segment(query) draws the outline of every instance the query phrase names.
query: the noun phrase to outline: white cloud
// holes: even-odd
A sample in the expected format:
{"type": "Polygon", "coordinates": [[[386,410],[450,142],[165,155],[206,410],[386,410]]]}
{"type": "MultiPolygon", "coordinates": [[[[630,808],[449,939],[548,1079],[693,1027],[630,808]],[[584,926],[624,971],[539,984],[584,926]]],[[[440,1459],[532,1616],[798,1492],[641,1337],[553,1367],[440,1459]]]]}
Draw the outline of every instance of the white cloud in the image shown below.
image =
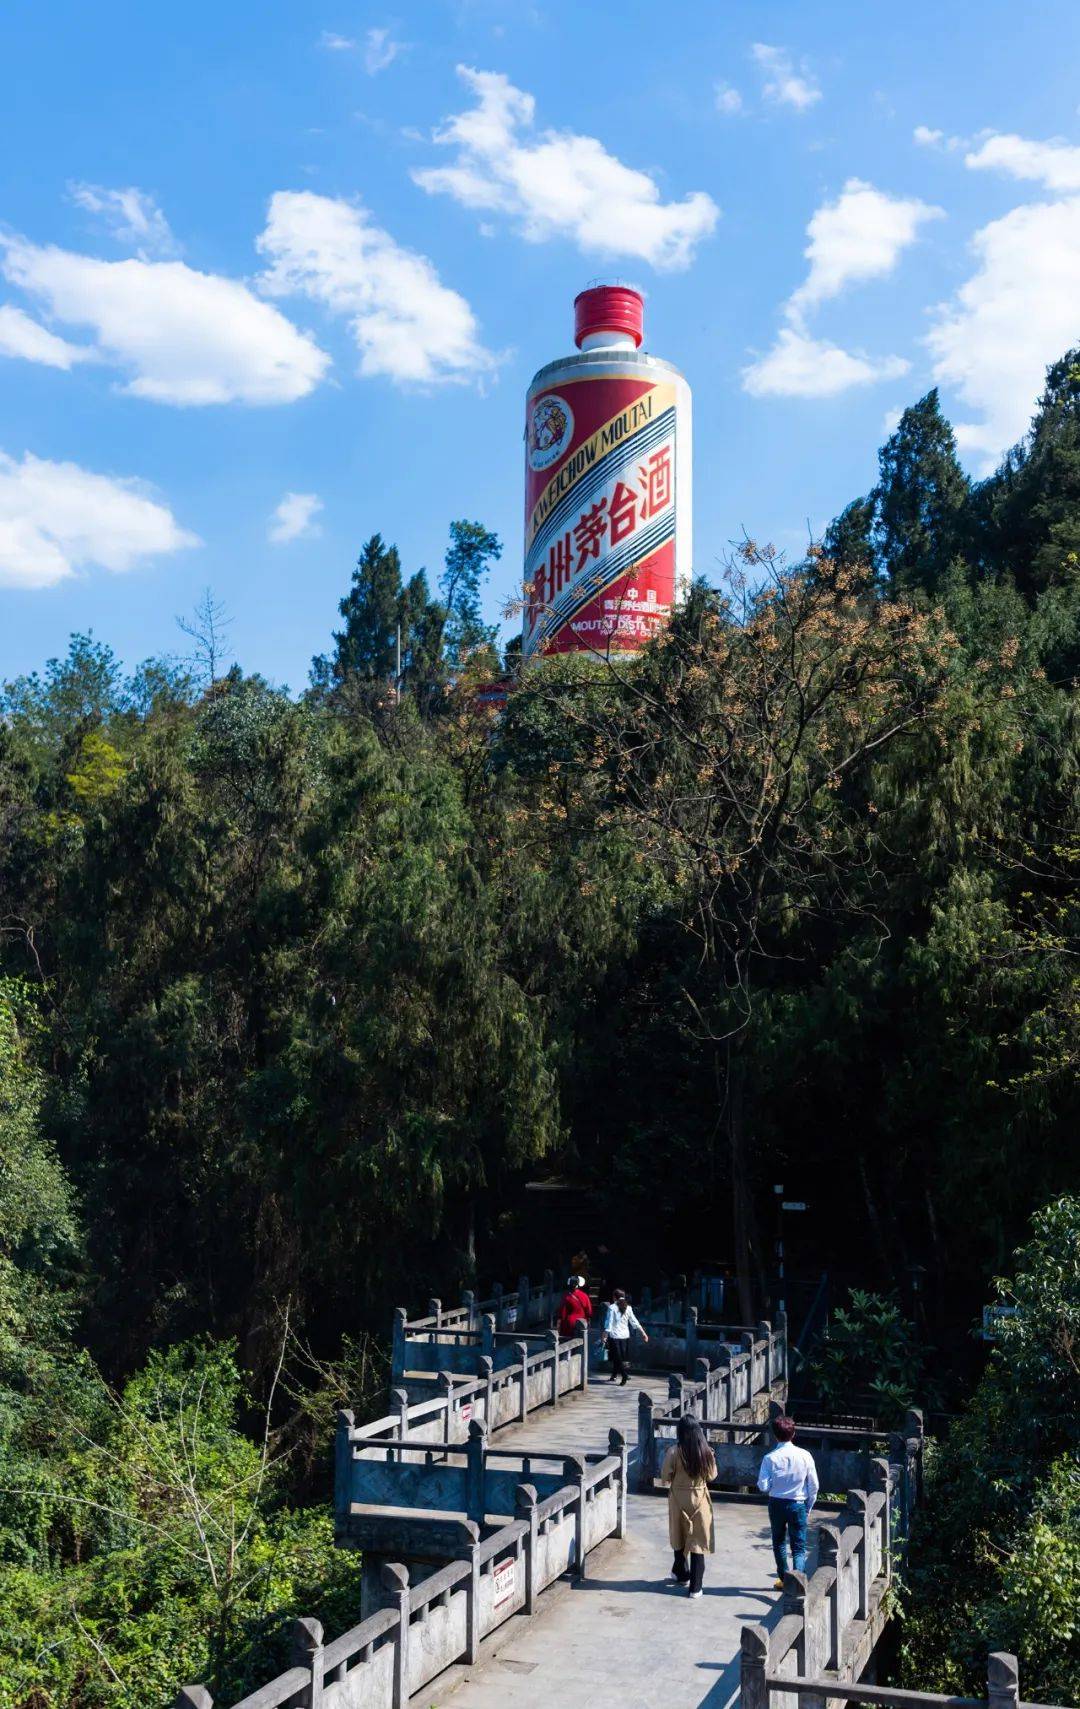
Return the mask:
{"type": "Polygon", "coordinates": [[[494,369],[498,359],[480,343],[478,323],[466,299],[443,284],[429,259],[402,247],[358,205],[308,192],[277,192],[270,201],[267,225],[256,246],[271,264],[258,283],[274,297],[300,293],[347,317],[361,356],[359,370],[364,376],[385,375],[398,382],[468,381],[494,369]]]}
{"type": "Polygon", "coordinates": [[[902,418],[903,408],[895,407],[886,411],[882,419],[881,430],[888,438],[894,433],[902,418]]]}
{"type": "Polygon", "coordinates": [[[1026,139],[1014,134],[992,134],[981,142],[981,146],[965,155],[965,166],[975,170],[998,170],[1016,179],[1035,181],[1052,191],[1073,192],[1080,190],[1080,147],[1059,139],[1040,141],[1026,139]]]}
{"type": "Polygon", "coordinates": [[[339,52],[354,50],[357,44],[354,40],[325,29],[320,36],[318,45],[325,50],[339,52]]]}
{"type": "Polygon", "coordinates": [[[22,588],[49,587],[84,567],[94,566],[123,573],[149,558],[199,544],[197,537],[179,526],[168,507],[148,495],[139,483],[95,474],[75,464],[47,461],[26,453],[21,462],[0,452],[0,584],[22,588]]]}
{"type": "Polygon", "coordinates": [[[18,358],[68,371],[76,363],[93,357],[94,351],[73,345],[49,331],[15,305],[0,305],[0,355],[18,358]]]}
{"type": "Polygon", "coordinates": [[[965,404],[977,413],[978,419],[956,425],[959,446],[977,455],[984,470],[991,469],[1001,453],[1024,433],[1047,366],[1076,342],[1080,324],[1077,307],[1077,280],[1080,276],[1080,196],[1021,206],[977,231],[972,241],[977,267],[950,302],[939,307],[927,342],[934,359],[934,376],[940,383],[954,387],[965,404]]]}
{"type": "Polygon", "coordinates": [[[927,147],[936,147],[945,142],[945,135],[943,131],[918,124],[913,131],[913,139],[917,145],[927,147]]]}
{"type": "Polygon", "coordinates": [[[330,360],[311,339],[239,281],[196,271],[179,262],[149,262],[135,258],[110,263],[52,247],[39,247],[20,237],[0,235],[0,270],[9,281],[45,303],[56,320],[93,329],[98,354],[131,375],[123,389],[135,396],[178,405],[228,403],[272,404],[292,401],[309,393],[324,375],[330,360]]]}
{"type": "Polygon", "coordinates": [[[809,240],[805,253],[810,264],[807,278],[789,300],[789,310],[802,312],[834,296],[850,284],[886,276],[892,271],[904,249],[916,240],[921,224],[944,216],[942,210],[915,199],[892,196],[855,177],[847,180],[837,200],[817,208],[806,229],[809,240]]]}
{"type": "Polygon", "coordinates": [[[737,115],[743,111],[743,98],[738,89],[731,85],[717,81],[714,92],[716,109],[720,112],[727,115],[737,115]]]}
{"type": "Polygon", "coordinates": [[[751,49],[752,56],[764,74],[763,94],[766,100],[791,107],[800,112],[808,109],[821,99],[822,92],[804,62],[797,71],[788,50],[762,43],[754,43],[751,49]]]}
{"type": "Polygon", "coordinates": [[[435,142],[456,151],[451,165],[413,171],[414,181],[429,193],[446,193],[468,208],[510,215],[528,241],[539,242],[568,235],[584,253],[636,258],[663,270],[687,267],[697,246],[714,228],[720,210],[705,191],[691,192],[679,202],[664,202],[653,177],[623,164],[595,138],[551,129],[534,132],[535,100],[503,76],[459,66],[457,71],[476,99],[474,107],[449,119],[435,134],[435,142]]]}
{"type": "Polygon", "coordinates": [[[373,27],[368,30],[365,39],[364,66],[368,75],[375,75],[388,68],[404,50],[404,44],[396,41],[388,27],[373,27]]]}
{"type": "Polygon", "coordinates": [[[276,507],[269,521],[267,535],[269,542],[276,544],[285,544],[307,535],[317,534],[319,530],[315,518],[323,507],[323,501],[316,494],[287,492],[276,507]]]}
{"type": "Polygon", "coordinates": [[[807,314],[851,285],[888,275],[926,220],[940,217],[942,211],[916,200],[891,196],[854,177],[846,182],[838,199],[817,209],[807,227],[808,276],[782,307],[783,324],[770,351],[743,370],[743,389],[756,396],[829,397],[848,389],[906,374],[911,364],[898,356],[871,357],[813,337],[807,329],[807,314]]]}
{"type": "Polygon", "coordinates": [[[120,242],[131,247],[144,259],[169,257],[178,253],[179,247],[162,211],[152,196],[134,186],[118,189],[109,189],[96,185],[72,182],[68,187],[70,198],[86,211],[102,217],[113,235],[120,242]]]}
{"type": "Polygon", "coordinates": [[[743,370],[743,387],[750,395],[813,398],[831,397],[851,388],[901,376],[909,370],[910,364],[900,357],[873,358],[846,351],[832,343],[817,340],[796,326],[781,327],[772,350],[743,370]]]}

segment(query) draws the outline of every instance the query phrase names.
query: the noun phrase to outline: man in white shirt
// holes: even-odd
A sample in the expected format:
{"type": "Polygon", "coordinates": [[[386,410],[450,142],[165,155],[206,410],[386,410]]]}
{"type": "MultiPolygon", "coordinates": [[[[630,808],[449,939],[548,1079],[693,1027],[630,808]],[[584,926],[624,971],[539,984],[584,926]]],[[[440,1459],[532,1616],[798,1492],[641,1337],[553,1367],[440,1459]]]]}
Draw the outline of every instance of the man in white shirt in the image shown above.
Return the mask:
{"type": "Polygon", "coordinates": [[[758,1489],[769,1496],[768,1508],[777,1576],[773,1588],[782,1589],[784,1576],[788,1569],[788,1539],[790,1539],[794,1571],[805,1571],[807,1557],[807,1533],[808,1517],[818,1493],[819,1483],[814,1460],[810,1452],[794,1445],[795,1422],[789,1415],[779,1415],[771,1422],[778,1445],[763,1457],[759,1470],[758,1489]]]}
{"type": "Polygon", "coordinates": [[[615,1290],[612,1301],[606,1306],[602,1340],[608,1351],[612,1366],[610,1381],[615,1382],[620,1376],[623,1387],[628,1381],[627,1368],[631,1331],[635,1329],[646,1343],[649,1337],[636,1317],[624,1290],[615,1290]]]}

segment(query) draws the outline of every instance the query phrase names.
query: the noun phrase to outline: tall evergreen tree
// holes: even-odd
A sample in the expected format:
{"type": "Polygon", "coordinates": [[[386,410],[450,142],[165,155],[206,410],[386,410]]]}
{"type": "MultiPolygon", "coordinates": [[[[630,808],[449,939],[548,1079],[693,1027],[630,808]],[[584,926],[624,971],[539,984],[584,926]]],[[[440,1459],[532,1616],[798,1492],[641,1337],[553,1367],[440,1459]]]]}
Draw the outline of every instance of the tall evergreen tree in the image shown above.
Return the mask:
{"type": "Polygon", "coordinates": [[[321,656],[313,660],[312,679],[316,686],[332,687],[352,677],[373,681],[385,681],[393,677],[396,663],[397,630],[402,616],[402,584],[400,558],[396,546],[387,546],[377,533],[365,543],[353,572],[350,589],[338,605],[345,628],[334,632],[335,651],[331,657],[321,656]]]}
{"type": "Polygon", "coordinates": [[[953,559],[964,549],[965,513],[971,486],[959,463],[952,428],[942,414],[936,388],[904,412],[897,427],[879,453],[880,480],[876,491],[876,542],[880,564],[896,590],[935,592],[953,559]]]}
{"type": "Polygon", "coordinates": [[[1048,587],[1080,581],[1080,351],[1078,347],[1051,366],[1027,441],[1009,453],[980,496],[987,528],[986,555],[990,562],[1011,572],[1020,590],[1030,598],[1048,587]]]}
{"type": "Polygon", "coordinates": [[[444,572],[440,584],[447,613],[444,643],[447,662],[451,670],[459,670],[469,656],[483,649],[493,649],[498,627],[486,625],[481,618],[480,590],[493,562],[501,558],[502,546],[497,536],[477,522],[458,520],[450,524],[450,543],[446,552],[444,572]]]}
{"type": "Polygon", "coordinates": [[[875,560],[873,536],[876,502],[874,493],[865,497],[854,500],[835,518],[826,531],[822,544],[823,556],[836,568],[850,570],[873,565],[875,560]]]}

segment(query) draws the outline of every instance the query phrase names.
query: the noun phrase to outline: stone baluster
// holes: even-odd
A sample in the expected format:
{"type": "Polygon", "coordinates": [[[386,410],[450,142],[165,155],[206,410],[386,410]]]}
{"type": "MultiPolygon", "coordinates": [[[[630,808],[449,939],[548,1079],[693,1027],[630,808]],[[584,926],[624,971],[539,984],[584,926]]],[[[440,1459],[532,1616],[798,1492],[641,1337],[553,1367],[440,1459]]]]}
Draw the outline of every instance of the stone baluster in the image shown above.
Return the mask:
{"type": "Polygon", "coordinates": [[[759,1625],[751,1625],[742,1627],[740,1653],[740,1709],[768,1709],[769,1695],[766,1679],[768,1651],[768,1637],[764,1628],[759,1625]]]}
{"type": "Polygon", "coordinates": [[[484,1423],[474,1419],[470,1422],[466,1450],[466,1513],[469,1520],[483,1526],[486,1517],[485,1488],[485,1465],[486,1433],[484,1423]]]}
{"type": "Polygon", "coordinates": [[[557,1407],[559,1399],[559,1359],[558,1355],[559,1341],[557,1331],[550,1329],[545,1334],[546,1349],[550,1364],[551,1378],[550,1406],[557,1407]]]}
{"type": "Polygon", "coordinates": [[[523,1331],[527,1329],[529,1325],[531,1286],[528,1275],[521,1275],[518,1279],[517,1287],[518,1295],[518,1302],[515,1326],[523,1331]]]}
{"type": "Polygon", "coordinates": [[[867,1511],[868,1495],[864,1490],[849,1489],[847,1493],[847,1510],[861,1525],[861,1537],[856,1550],[858,1598],[856,1618],[864,1620],[868,1617],[870,1586],[870,1529],[867,1511]]]}
{"type": "Polygon", "coordinates": [[[458,1552],[456,1558],[467,1561],[470,1566],[470,1575],[465,1585],[466,1597],[466,1639],[464,1659],[468,1665],[475,1665],[479,1657],[480,1633],[480,1587],[481,1565],[479,1557],[479,1526],[469,1525],[471,1539],[458,1552]]]}
{"type": "Polygon", "coordinates": [[[578,1487],[574,1504],[575,1526],[575,1564],[577,1577],[584,1580],[586,1574],[586,1539],[587,1501],[585,1484],[586,1462],[574,1455],[563,1460],[563,1475],[567,1483],[573,1483],[578,1487]]]}
{"type": "Polygon", "coordinates": [[[538,1529],[538,1498],[536,1489],[532,1484],[524,1483],[517,1486],[515,1497],[515,1517],[529,1526],[525,1541],[525,1603],[524,1612],[531,1615],[535,1612],[538,1590],[537,1583],[538,1529]]]}
{"type": "Polygon", "coordinates": [[[293,1667],[303,1667],[309,1670],[311,1680],[302,1695],[299,1709],[323,1709],[324,1699],[324,1652],[323,1627],[317,1619],[310,1617],[300,1617],[294,1621],[292,1631],[291,1658],[293,1667]]]}
{"type": "Polygon", "coordinates": [[[207,1688],[200,1684],[182,1687],[174,1700],[173,1709],[213,1709],[213,1699],[207,1688]]]}
{"type": "Polygon", "coordinates": [[[617,1513],[615,1535],[620,1540],[626,1537],[627,1501],[628,1450],[625,1437],[621,1431],[615,1428],[609,1429],[608,1448],[609,1455],[617,1457],[620,1462],[617,1490],[617,1513]]]}
{"type": "Polygon", "coordinates": [[[756,1326],[755,1335],[757,1340],[764,1342],[763,1364],[764,1368],[764,1380],[763,1385],[765,1392],[770,1392],[773,1379],[771,1354],[772,1350],[772,1331],[771,1322],[762,1319],[756,1326]]]}
{"type": "Polygon", "coordinates": [[[529,1352],[528,1343],[523,1340],[515,1343],[515,1349],[519,1357],[521,1368],[520,1384],[521,1382],[518,1421],[525,1422],[528,1412],[529,1352]]]}
{"type": "Polygon", "coordinates": [[[394,1310],[392,1330],[391,1369],[391,1383],[398,1383],[403,1379],[407,1365],[407,1314],[405,1308],[399,1307],[394,1310]]]}
{"type": "Polygon", "coordinates": [[[408,1656],[410,1625],[410,1591],[408,1570],[401,1563],[387,1562],[381,1566],[380,1579],[383,1589],[387,1594],[387,1606],[396,1608],[398,1618],[395,1633],[393,1663],[391,1709],[406,1709],[408,1701],[408,1656]]]}
{"type": "Polygon", "coordinates": [[[642,1391],[639,1395],[636,1470],[636,1486],[639,1491],[651,1491],[656,1474],[656,1442],[654,1428],[654,1404],[651,1396],[642,1391]]]}
{"type": "Polygon", "coordinates": [[[471,1288],[463,1291],[462,1304],[467,1315],[466,1326],[470,1332],[475,1333],[477,1328],[477,1313],[475,1293],[471,1288]]]}
{"type": "Polygon", "coordinates": [[[988,1709],[1019,1709],[1019,1678],[1017,1657],[1007,1652],[991,1652],[988,1657],[988,1709]]]}
{"type": "Polygon", "coordinates": [[[352,1478],[353,1452],[350,1434],[355,1424],[354,1412],[341,1408],[337,1413],[335,1445],[334,1500],[335,1530],[341,1530],[347,1520],[352,1500],[352,1478]]]}

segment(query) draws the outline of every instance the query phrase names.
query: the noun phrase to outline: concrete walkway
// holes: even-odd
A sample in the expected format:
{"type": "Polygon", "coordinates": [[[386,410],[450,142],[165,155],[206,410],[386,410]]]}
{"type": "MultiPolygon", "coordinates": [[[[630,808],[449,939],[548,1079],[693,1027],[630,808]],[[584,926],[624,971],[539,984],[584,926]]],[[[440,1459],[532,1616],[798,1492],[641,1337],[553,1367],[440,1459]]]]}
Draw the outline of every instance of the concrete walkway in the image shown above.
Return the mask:
{"type": "MultiPolygon", "coordinates": [[[[472,1669],[457,1668],[430,1685],[413,1701],[429,1709],[583,1709],[726,1709],[738,1695],[740,1629],[746,1623],[773,1624],[780,1614],[779,1597],[771,1588],[774,1571],[764,1507],[736,1500],[715,1502],[716,1552],[707,1562],[704,1596],[694,1602],[665,1578],[671,1568],[666,1502],[659,1496],[630,1494],[627,1539],[605,1543],[588,1557],[588,1577],[582,1582],[566,1579],[542,1594],[535,1617],[516,1616],[486,1643],[480,1662],[472,1669]]],[[[557,1413],[536,1414],[524,1425],[498,1434],[499,1445],[563,1450],[568,1453],[606,1450],[609,1427],[623,1430],[633,1455],[636,1440],[638,1395],[643,1389],[659,1401],[667,1396],[667,1381],[633,1377],[625,1389],[602,1378],[557,1413]]]]}

